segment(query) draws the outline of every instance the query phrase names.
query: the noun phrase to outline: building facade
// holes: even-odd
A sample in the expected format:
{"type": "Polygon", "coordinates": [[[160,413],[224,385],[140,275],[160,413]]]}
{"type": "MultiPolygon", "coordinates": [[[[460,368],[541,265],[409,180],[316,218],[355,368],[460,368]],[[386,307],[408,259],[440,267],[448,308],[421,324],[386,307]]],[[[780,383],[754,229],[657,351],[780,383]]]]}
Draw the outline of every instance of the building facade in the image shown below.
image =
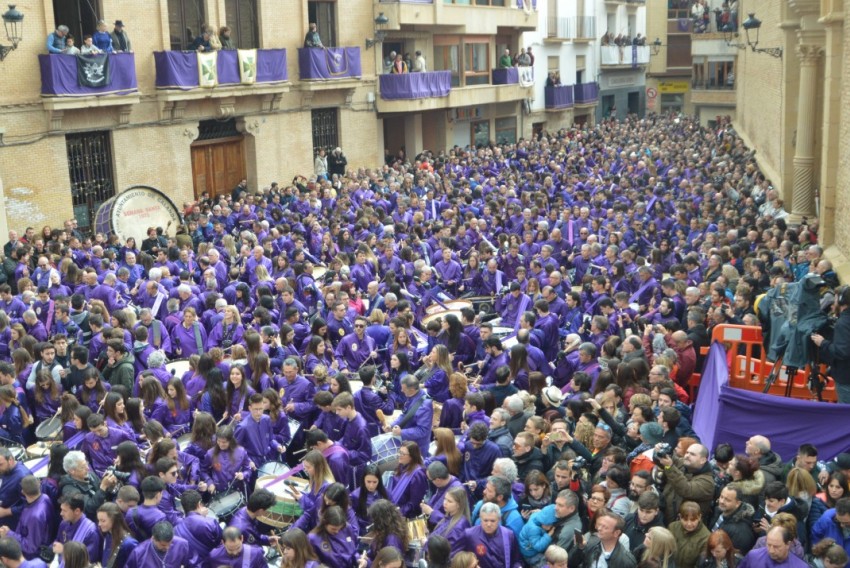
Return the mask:
{"type": "Polygon", "coordinates": [[[613,116],[623,119],[629,114],[643,115],[646,109],[646,70],[650,60],[650,48],[646,39],[647,30],[646,15],[646,0],[605,0],[595,3],[599,34],[602,39],[598,48],[600,57],[599,80],[600,103],[598,109],[598,118],[613,116]]]}

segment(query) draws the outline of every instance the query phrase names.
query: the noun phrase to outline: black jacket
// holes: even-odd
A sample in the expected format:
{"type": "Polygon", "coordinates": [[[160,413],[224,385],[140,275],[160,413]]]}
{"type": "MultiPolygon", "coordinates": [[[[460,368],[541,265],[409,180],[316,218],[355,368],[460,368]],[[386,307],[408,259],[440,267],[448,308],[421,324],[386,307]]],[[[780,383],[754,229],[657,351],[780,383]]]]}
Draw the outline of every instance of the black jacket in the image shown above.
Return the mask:
{"type": "MultiPolygon", "coordinates": [[[[718,528],[723,529],[729,536],[736,550],[744,555],[751,550],[755,543],[756,539],[752,524],[754,511],[752,506],[742,502],[738,509],[729,515],[724,517],[723,521],[718,528]]],[[[707,526],[713,532],[721,514],[721,510],[717,509],[711,519],[707,526]]]]}
{"type": "Polygon", "coordinates": [[[520,457],[514,457],[513,459],[517,467],[518,476],[518,480],[524,481],[526,477],[531,471],[536,470],[545,474],[544,461],[543,455],[539,448],[533,447],[528,453],[520,457]]]}
{"type": "Polygon", "coordinates": [[[831,368],[830,374],[838,384],[846,385],[850,385],[850,309],[845,309],[840,315],[836,323],[832,340],[825,340],[821,345],[819,351],[821,360],[829,364],[831,368]]]}
{"type": "Polygon", "coordinates": [[[640,524],[637,512],[631,513],[625,517],[625,522],[624,533],[629,537],[631,553],[635,553],[636,549],[644,544],[646,534],[651,527],[659,527],[666,528],[663,522],[663,516],[660,510],[653,520],[649,524],[645,525],[640,524]]]}
{"type": "MultiPolygon", "coordinates": [[[[601,541],[595,536],[591,536],[583,548],[574,547],[573,551],[569,554],[568,568],[594,568],[602,551],[601,541]]],[[[637,565],[637,561],[630,551],[618,541],[610,557],[607,561],[608,568],[635,568],[637,565]]]]}

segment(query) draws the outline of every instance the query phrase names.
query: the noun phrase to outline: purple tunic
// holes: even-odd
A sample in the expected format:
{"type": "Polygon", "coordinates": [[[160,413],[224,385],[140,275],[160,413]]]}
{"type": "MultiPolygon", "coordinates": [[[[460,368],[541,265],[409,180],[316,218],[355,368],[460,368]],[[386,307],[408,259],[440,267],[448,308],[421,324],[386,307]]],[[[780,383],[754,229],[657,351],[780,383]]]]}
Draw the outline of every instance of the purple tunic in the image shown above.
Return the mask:
{"type": "Polygon", "coordinates": [[[100,535],[96,525],[86,517],[82,517],[80,520],[73,524],[66,521],[62,521],[59,526],[55,540],[63,545],[71,540],[84,544],[88,551],[90,560],[96,562],[100,560],[100,535]]]}
{"type": "Polygon", "coordinates": [[[211,551],[221,543],[222,531],[221,527],[215,519],[201,515],[195,512],[190,512],[183,520],[176,525],[174,529],[175,535],[185,539],[189,544],[191,555],[191,565],[196,567],[200,566],[209,558],[211,551]]]}
{"type": "Polygon", "coordinates": [[[194,354],[202,354],[207,340],[207,336],[206,332],[201,324],[197,322],[189,330],[182,324],[175,326],[172,332],[172,342],[175,356],[182,358],[187,358],[194,354]],[[198,335],[200,339],[200,350],[198,346],[198,335]]]}
{"type": "Polygon", "coordinates": [[[112,466],[117,455],[113,448],[117,447],[122,441],[131,441],[135,443],[135,438],[124,430],[110,428],[106,437],[104,438],[93,432],[89,432],[85,437],[81,446],[81,449],[88,459],[93,469],[101,478],[104,472],[108,467],[112,466]]]}
{"type": "Polygon", "coordinates": [[[179,536],[175,536],[172,541],[168,551],[164,554],[156,550],[154,543],[150,540],[140,543],[130,556],[126,564],[126,568],[148,568],[181,567],[179,566],[189,567],[192,554],[188,542],[179,536]]]}
{"type": "Polygon", "coordinates": [[[309,540],[315,550],[319,560],[329,568],[350,568],[355,565],[355,555],[358,538],[357,532],[351,527],[347,526],[335,535],[327,535],[309,534],[309,540]]]}
{"type": "Polygon", "coordinates": [[[204,458],[202,469],[202,477],[206,483],[215,485],[217,491],[224,491],[235,479],[236,474],[241,471],[246,480],[250,478],[251,473],[250,462],[247,452],[244,447],[237,447],[233,452],[233,458],[229,451],[225,451],[219,452],[218,456],[214,457],[215,446],[207,452],[204,458]]]}
{"type": "Polygon", "coordinates": [[[210,554],[203,568],[268,568],[268,564],[265,558],[263,550],[261,547],[243,544],[241,552],[235,556],[230,556],[223,545],[216,547],[210,554]]]}
{"type": "Polygon", "coordinates": [[[307,379],[301,376],[296,376],[292,382],[287,381],[283,386],[282,402],[284,409],[290,402],[294,403],[294,411],[287,413],[292,417],[301,422],[304,427],[308,426],[315,408],[313,401],[313,397],[316,392],[315,385],[307,379]]]}
{"type": "Polygon", "coordinates": [[[444,517],[431,532],[430,536],[438,535],[447,539],[450,545],[452,555],[457,553],[463,551],[463,547],[465,538],[465,531],[471,527],[470,523],[466,518],[462,517],[452,527],[450,517],[444,517]]]}
{"type": "Polygon", "coordinates": [[[411,471],[406,472],[400,475],[396,474],[391,477],[387,488],[390,496],[390,500],[398,506],[403,516],[410,519],[414,518],[421,513],[420,505],[428,488],[428,481],[424,467],[417,467],[411,471]]]}
{"type": "Polygon", "coordinates": [[[236,439],[247,452],[249,457],[258,467],[268,461],[278,459],[282,445],[275,439],[270,418],[265,415],[261,416],[258,423],[249,415],[237,423],[235,434],[236,439]]]}
{"type": "Polygon", "coordinates": [[[53,541],[53,528],[56,524],[57,518],[54,506],[47,495],[42,494],[34,502],[26,504],[20,514],[19,520],[15,531],[10,531],[7,536],[14,538],[20,542],[24,556],[29,559],[37,557],[40,546],[47,546],[53,541]]]}
{"type": "Polygon", "coordinates": [[[481,568],[520,568],[522,564],[517,541],[512,531],[500,526],[494,535],[487,535],[479,525],[465,531],[465,537],[462,544],[463,550],[475,553],[481,568]]]}
{"type": "Polygon", "coordinates": [[[443,502],[445,497],[449,490],[462,485],[460,481],[456,477],[452,475],[447,485],[442,488],[438,488],[429,499],[428,504],[433,510],[429,518],[429,524],[434,525],[439,524],[444,517],[443,502]]]}

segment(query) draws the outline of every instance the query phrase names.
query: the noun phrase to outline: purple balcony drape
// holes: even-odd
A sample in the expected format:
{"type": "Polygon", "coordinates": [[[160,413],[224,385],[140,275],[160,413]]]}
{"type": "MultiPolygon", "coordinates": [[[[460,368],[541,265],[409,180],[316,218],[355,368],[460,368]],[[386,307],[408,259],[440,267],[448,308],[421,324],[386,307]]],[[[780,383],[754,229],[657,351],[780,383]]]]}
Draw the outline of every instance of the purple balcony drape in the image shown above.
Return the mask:
{"type": "Polygon", "coordinates": [[[300,79],[305,80],[329,80],[355,78],[361,76],[361,60],[359,47],[344,47],[340,48],[298,48],[300,79]]]}
{"type": "Polygon", "coordinates": [[[130,53],[110,54],[111,78],[110,85],[100,88],[83,87],[79,85],[77,74],[77,61],[75,55],[55,54],[39,54],[39,60],[42,83],[41,94],[48,96],[81,97],[132,94],[138,92],[134,53],[130,53]]]}
{"type": "Polygon", "coordinates": [[[574,85],[574,99],[576,103],[584,103],[593,102],[598,99],[599,91],[598,83],[593,82],[591,83],[578,84],[574,85]]]}
{"type": "Polygon", "coordinates": [[[451,71],[435,71],[423,73],[391,74],[380,75],[379,80],[381,98],[386,100],[413,99],[448,96],[451,89],[451,71]]]}
{"type": "Polygon", "coordinates": [[[544,91],[545,95],[545,108],[550,109],[568,108],[574,106],[573,87],[566,85],[560,85],[552,87],[545,87],[544,91]]]}
{"type": "MultiPolygon", "coordinates": [[[[174,89],[189,90],[199,87],[197,56],[195,52],[175,51],[154,52],[156,72],[156,87],[162,89],[174,89]]],[[[271,83],[288,81],[286,54],[286,49],[259,49],[257,53],[257,74],[256,83],[271,83]]],[[[241,84],[237,50],[223,50],[218,52],[217,61],[218,83],[221,86],[241,84]]]]}
{"type": "Polygon", "coordinates": [[[492,84],[494,85],[519,84],[519,69],[515,67],[503,69],[492,69],[492,84]]]}

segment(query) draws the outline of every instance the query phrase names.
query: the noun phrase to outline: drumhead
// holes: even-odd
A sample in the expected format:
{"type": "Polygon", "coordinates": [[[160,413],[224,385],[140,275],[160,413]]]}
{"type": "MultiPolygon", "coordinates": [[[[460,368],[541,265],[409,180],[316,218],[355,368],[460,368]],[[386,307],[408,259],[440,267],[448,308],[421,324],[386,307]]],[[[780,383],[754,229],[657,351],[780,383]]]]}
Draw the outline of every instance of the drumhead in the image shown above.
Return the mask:
{"type": "Polygon", "coordinates": [[[192,368],[188,359],[178,359],[165,364],[165,368],[174,376],[178,378],[182,378],[182,376],[192,368]]]}
{"type": "Polygon", "coordinates": [[[461,317],[461,312],[458,310],[452,310],[444,311],[446,310],[423,317],[422,322],[423,327],[427,326],[430,322],[435,320],[439,318],[441,319],[445,316],[449,314],[454,314],[460,321],[461,317]]]}
{"type": "Polygon", "coordinates": [[[33,469],[43,460],[43,456],[38,458],[30,459],[24,462],[24,466],[38,479],[46,479],[49,467],[49,463],[47,463],[42,467],[37,469],[33,469]]]}
{"type": "Polygon", "coordinates": [[[214,497],[210,502],[207,508],[215,513],[219,517],[228,517],[237,511],[244,502],[244,494],[240,491],[233,491],[223,495],[214,497]]]}
{"type": "Polygon", "coordinates": [[[95,231],[107,235],[116,234],[122,243],[132,236],[140,244],[147,236],[146,232],[148,227],[163,227],[167,236],[169,230],[175,231],[181,223],[180,213],[177,207],[166,194],[153,187],[141,185],[133,185],[103,203],[98,209],[95,220],[95,231]]]}
{"type": "Polygon", "coordinates": [[[264,464],[258,468],[258,477],[271,476],[279,476],[289,471],[290,467],[285,463],[281,462],[272,461],[264,464]]]}
{"type": "Polygon", "coordinates": [[[62,422],[60,416],[54,416],[47,420],[42,422],[36,429],[35,434],[38,439],[46,439],[56,437],[61,432],[62,426],[62,422]]]}
{"type": "Polygon", "coordinates": [[[470,301],[462,300],[451,300],[443,303],[442,305],[438,304],[430,306],[424,311],[430,315],[447,311],[445,310],[455,311],[459,311],[465,308],[472,308],[474,304],[470,301]]]}

